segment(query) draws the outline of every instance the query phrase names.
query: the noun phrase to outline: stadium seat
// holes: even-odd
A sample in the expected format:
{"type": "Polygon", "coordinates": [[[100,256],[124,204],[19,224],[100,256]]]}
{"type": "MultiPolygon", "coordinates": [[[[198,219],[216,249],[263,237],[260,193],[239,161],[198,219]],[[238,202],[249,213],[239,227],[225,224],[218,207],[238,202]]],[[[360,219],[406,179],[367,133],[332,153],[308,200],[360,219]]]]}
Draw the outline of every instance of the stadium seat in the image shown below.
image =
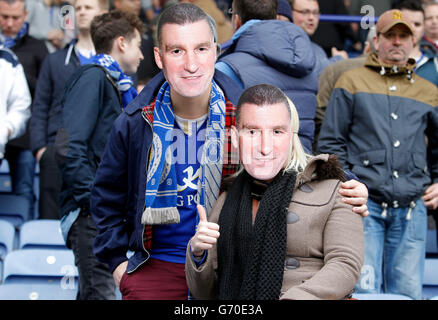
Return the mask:
{"type": "Polygon", "coordinates": [[[77,269],[74,264],[74,256],[71,250],[34,249],[31,250],[24,249],[13,251],[7,254],[4,262],[3,275],[3,284],[13,283],[38,284],[51,284],[55,286],[60,286],[64,289],[75,289],[77,285],[78,274],[77,269]]]}
{"type": "Polygon", "coordinates": [[[8,162],[3,160],[0,166],[0,192],[5,193],[10,193],[12,190],[11,185],[11,181],[10,177],[9,170],[8,162]]]}
{"type": "Polygon", "coordinates": [[[12,251],[14,247],[15,233],[15,229],[13,225],[9,222],[4,220],[0,220],[0,279],[1,279],[3,267],[3,262],[7,254],[12,251]]]}
{"type": "Polygon", "coordinates": [[[77,289],[63,289],[60,285],[56,286],[49,284],[32,284],[13,283],[9,284],[4,284],[0,285],[0,300],[75,300],[77,293],[77,289]]]}
{"type": "Polygon", "coordinates": [[[2,161],[0,167],[0,174],[9,174],[9,166],[7,161],[2,161]]]}
{"type": "Polygon", "coordinates": [[[23,224],[20,229],[19,238],[19,249],[33,249],[37,248],[46,249],[67,249],[63,238],[61,233],[60,224],[60,220],[34,220],[28,221],[23,224]]]}
{"type": "Polygon", "coordinates": [[[4,260],[7,254],[8,253],[12,251],[14,245],[15,229],[13,225],[9,222],[5,220],[0,220],[0,260],[4,260]]]}
{"type": "Polygon", "coordinates": [[[26,198],[22,196],[19,196],[7,194],[0,194],[0,219],[6,220],[12,223],[14,227],[19,228],[24,222],[28,220],[29,208],[29,204],[26,198]]]}
{"type": "Polygon", "coordinates": [[[427,230],[426,249],[426,254],[438,254],[437,235],[437,230],[435,229],[429,229],[427,230]]]}
{"type": "Polygon", "coordinates": [[[425,299],[429,299],[435,296],[438,296],[438,259],[434,258],[426,258],[425,263],[424,275],[423,280],[423,296],[425,299]]]}
{"type": "Polygon", "coordinates": [[[359,300],[412,300],[412,298],[408,297],[408,296],[396,294],[382,293],[375,294],[369,293],[353,293],[352,297],[359,300]]]}
{"type": "Polygon", "coordinates": [[[7,194],[12,192],[11,180],[9,175],[4,175],[0,174],[0,191],[1,193],[5,193],[7,194]]]}

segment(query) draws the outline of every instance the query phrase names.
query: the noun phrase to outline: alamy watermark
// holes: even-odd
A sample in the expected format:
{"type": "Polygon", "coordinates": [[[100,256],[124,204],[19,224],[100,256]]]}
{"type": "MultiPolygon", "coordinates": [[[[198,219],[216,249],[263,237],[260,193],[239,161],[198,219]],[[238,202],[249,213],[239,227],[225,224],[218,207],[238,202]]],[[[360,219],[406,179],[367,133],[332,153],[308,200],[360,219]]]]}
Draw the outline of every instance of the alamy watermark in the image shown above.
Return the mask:
{"type": "Polygon", "coordinates": [[[61,29],[66,30],[74,30],[75,28],[75,10],[73,6],[69,5],[64,5],[61,9],[59,13],[60,25],[61,29]]]}
{"type": "Polygon", "coordinates": [[[361,20],[360,24],[361,28],[366,30],[369,29],[374,26],[375,12],[375,10],[373,6],[369,5],[365,5],[361,7],[361,14],[365,14],[361,20]]]}

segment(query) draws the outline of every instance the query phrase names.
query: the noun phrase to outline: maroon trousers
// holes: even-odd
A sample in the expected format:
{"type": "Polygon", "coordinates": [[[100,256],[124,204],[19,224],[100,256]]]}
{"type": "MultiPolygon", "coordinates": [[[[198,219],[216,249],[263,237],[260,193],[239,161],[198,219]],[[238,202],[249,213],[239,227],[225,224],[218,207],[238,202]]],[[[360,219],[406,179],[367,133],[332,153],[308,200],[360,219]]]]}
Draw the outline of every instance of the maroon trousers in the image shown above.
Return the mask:
{"type": "Polygon", "coordinates": [[[186,283],[185,270],[185,264],[167,262],[151,258],[131,274],[124,273],[120,282],[120,290],[123,300],[188,300],[188,288],[186,283]]]}

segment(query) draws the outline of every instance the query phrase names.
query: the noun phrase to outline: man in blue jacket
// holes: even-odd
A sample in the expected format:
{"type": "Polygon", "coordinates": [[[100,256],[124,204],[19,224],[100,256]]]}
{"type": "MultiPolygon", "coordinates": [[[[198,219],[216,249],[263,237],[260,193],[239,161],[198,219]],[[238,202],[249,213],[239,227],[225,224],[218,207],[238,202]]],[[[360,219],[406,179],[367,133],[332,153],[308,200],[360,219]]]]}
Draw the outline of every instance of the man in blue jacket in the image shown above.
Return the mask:
{"type": "MultiPolygon", "coordinates": [[[[245,88],[264,83],[273,85],[281,89],[294,103],[298,111],[300,120],[299,137],[302,144],[308,153],[311,153],[315,129],[316,96],[318,87],[315,52],[307,35],[302,28],[288,21],[276,20],[278,11],[278,0],[234,0],[232,6],[232,20],[233,26],[236,31],[232,38],[232,43],[219,57],[216,68],[223,72],[245,88]]],[[[342,185],[342,192],[350,192],[342,195],[347,196],[360,197],[351,203],[354,205],[363,205],[362,210],[366,212],[365,204],[367,199],[366,187],[354,179],[342,185]]]]}
{"type": "MultiPolygon", "coordinates": [[[[138,96],[116,120],[95,178],[91,199],[91,210],[98,232],[94,245],[94,252],[99,260],[108,265],[124,299],[187,299],[188,295],[184,269],[186,246],[190,238],[194,235],[198,219],[196,204],[202,204],[209,214],[219,194],[222,179],[234,173],[239,165],[232,151],[229,129],[235,122],[235,106],[241,93],[240,87],[228,77],[214,67],[218,49],[214,20],[196,6],[188,3],[182,3],[163,10],[157,25],[158,45],[155,49],[156,64],[164,71],[150,81],[138,96]]],[[[366,211],[366,207],[358,206],[359,212],[366,211]]],[[[353,197],[354,201],[361,202],[359,198],[353,197]]]]}
{"type": "Polygon", "coordinates": [[[276,0],[234,0],[232,7],[232,21],[235,32],[232,38],[232,44],[220,56],[216,67],[228,75],[245,88],[264,83],[274,85],[284,91],[297,107],[300,119],[299,137],[305,149],[311,153],[314,134],[314,120],[316,108],[316,96],[318,88],[317,75],[314,69],[316,61],[309,38],[301,28],[289,22],[276,20],[278,4],[276,0]]]}
{"type": "Polygon", "coordinates": [[[30,122],[30,137],[31,149],[40,167],[40,176],[39,185],[40,193],[38,206],[40,219],[60,219],[59,195],[61,187],[61,174],[55,160],[54,144],[56,133],[61,125],[61,103],[65,85],[70,76],[82,65],[88,63],[95,53],[90,32],[90,24],[94,17],[108,11],[109,7],[108,0],[77,0],[74,2],[76,27],[79,32],[77,38],[63,49],[49,54],[43,63],[36,87],[32,116],[30,122]]]}
{"type": "Polygon", "coordinates": [[[97,172],[92,193],[91,210],[98,232],[94,245],[94,252],[99,260],[108,264],[124,299],[187,299],[188,293],[184,269],[186,245],[195,231],[197,220],[196,204],[201,203],[209,212],[219,194],[221,179],[235,172],[238,164],[232,161],[228,130],[234,123],[235,106],[241,91],[232,80],[214,69],[218,49],[215,22],[198,7],[187,2],[168,7],[161,15],[157,27],[158,47],[154,48],[157,65],[164,71],[150,81],[135,100],[129,105],[116,121],[97,172]],[[128,260],[127,253],[129,249],[132,254],[128,260]]]}
{"type": "Polygon", "coordinates": [[[140,47],[143,25],[135,14],[126,12],[112,11],[93,18],[90,29],[93,42],[96,52],[91,64],[84,65],[75,72],[67,82],[62,107],[62,129],[57,135],[57,139],[64,137],[65,144],[58,139],[55,143],[55,150],[60,160],[62,168],[61,211],[61,226],[67,246],[73,249],[79,273],[79,289],[77,298],[82,300],[107,299],[115,299],[114,282],[107,266],[98,262],[92,251],[92,243],[97,232],[90,215],[90,200],[91,190],[96,171],[103,153],[107,138],[117,117],[127,105],[137,94],[131,78],[125,74],[134,74],[143,58],[140,47]]]}

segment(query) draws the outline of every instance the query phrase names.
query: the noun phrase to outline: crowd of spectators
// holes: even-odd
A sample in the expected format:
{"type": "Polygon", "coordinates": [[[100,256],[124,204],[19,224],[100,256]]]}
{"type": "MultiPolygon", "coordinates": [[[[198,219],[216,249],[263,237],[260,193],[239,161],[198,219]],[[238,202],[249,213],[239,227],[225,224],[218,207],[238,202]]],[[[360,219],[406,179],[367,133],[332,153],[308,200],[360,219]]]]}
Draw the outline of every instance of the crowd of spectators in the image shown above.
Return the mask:
{"type": "MultiPolygon", "coordinates": [[[[61,162],[60,152],[67,127],[73,123],[68,117],[75,117],[75,106],[85,107],[88,96],[67,95],[66,85],[81,66],[96,63],[96,50],[90,28],[93,19],[113,9],[135,15],[143,23],[139,40],[142,59],[137,68],[116,69],[124,78],[115,78],[119,96],[112,97],[116,106],[119,98],[124,108],[136,96],[153,81],[163,68],[158,52],[157,23],[162,11],[178,2],[188,2],[198,6],[212,17],[216,24],[218,48],[216,69],[226,74],[239,90],[263,83],[271,84],[281,89],[295,104],[300,121],[299,137],[306,153],[326,152],[338,154],[347,174],[352,173],[352,178],[365,183],[369,189],[370,201],[378,199],[379,203],[372,203],[376,219],[386,218],[388,197],[394,200],[387,210],[395,215],[400,205],[414,217],[421,208],[438,222],[436,197],[438,192],[433,186],[436,178],[434,169],[438,150],[434,117],[412,132],[428,133],[428,144],[416,154],[402,155],[397,159],[410,159],[397,171],[379,170],[382,163],[391,167],[396,158],[386,146],[372,154],[370,136],[380,141],[384,135],[379,126],[390,128],[390,123],[377,122],[367,135],[366,128],[339,121],[340,104],[345,115],[357,106],[363,94],[393,96],[402,83],[390,86],[389,92],[380,92],[374,79],[395,74],[391,81],[401,74],[414,86],[423,90],[403,92],[403,99],[417,102],[420,110],[426,105],[436,107],[438,78],[438,2],[427,0],[278,0],[275,11],[265,15],[251,8],[253,1],[208,0],[0,0],[0,162],[8,161],[13,193],[25,197],[29,203],[29,218],[34,219],[60,219],[69,215],[74,208],[61,214],[63,192],[70,195],[87,194],[86,202],[90,201],[90,190],[95,172],[86,179],[91,179],[90,185],[66,186],[65,163],[61,162]],[[412,47],[400,45],[406,54],[403,66],[389,67],[391,60],[376,60],[383,51],[384,35],[395,25],[386,28],[354,21],[331,22],[324,19],[324,15],[365,16],[378,17],[392,9],[401,10],[403,24],[409,24],[408,32],[391,34],[394,38],[413,37],[412,47]],[[415,192],[412,186],[398,193],[382,191],[382,182],[375,175],[388,175],[400,182],[411,183],[414,178],[421,180],[415,192]],[[364,147],[357,150],[355,155],[349,155],[346,149],[351,148],[349,137],[358,132],[364,135],[364,147]],[[35,170],[39,163],[39,200],[34,195],[35,170]],[[374,73],[363,79],[351,70],[371,68],[374,73]],[[414,167],[420,171],[410,181],[398,178],[405,173],[408,178],[414,167]],[[62,111],[66,105],[69,112],[62,111]]],[[[394,121],[403,114],[391,109],[391,103],[386,111],[394,121]]],[[[103,144],[93,159],[96,170],[103,154],[103,144]]],[[[390,137],[395,148],[407,140],[401,137],[390,137]]],[[[70,168],[69,178],[78,178],[78,164],[70,168]]],[[[421,300],[421,294],[411,288],[405,294],[421,300]]],[[[418,149],[424,139],[423,134],[414,144],[418,149]]],[[[366,262],[372,259],[365,242],[366,262]]],[[[100,139],[105,140],[109,133],[109,126],[100,139]]],[[[89,213],[89,204],[78,208],[89,213]]],[[[69,221],[69,229],[77,218],[78,210],[74,219],[69,221]]],[[[94,121],[89,133],[99,126],[94,121]]],[[[112,294],[101,294],[103,298],[113,298],[112,294]]],[[[379,272],[375,280],[384,282],[379,272]]],[[[390,289],[401,292],[395,284],[390,289]]],[[[380,268],[375,258],[373,267],[380,268]]],[[[111,126],[116,116],[118,112],[112,115],[111,126]]],[[[84,84],[80,92],[88,91],[84,84]]],[[[403,103],[396,99],[394,105],[403,103]]],[[[76,115],[76,122],[83,118],[76,115]]]]}

